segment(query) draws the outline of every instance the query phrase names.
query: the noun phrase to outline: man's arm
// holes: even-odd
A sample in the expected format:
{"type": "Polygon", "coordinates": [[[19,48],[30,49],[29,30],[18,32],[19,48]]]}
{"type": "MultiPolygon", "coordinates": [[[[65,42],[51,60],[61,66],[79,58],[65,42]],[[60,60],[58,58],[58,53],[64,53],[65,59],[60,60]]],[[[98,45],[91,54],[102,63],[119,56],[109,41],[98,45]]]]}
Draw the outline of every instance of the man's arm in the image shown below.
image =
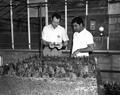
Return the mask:
{"type": "Polygon", "coordinates": [[[65,46],[65,48],[68,44],[69,39],[67,33],[65,29],[64,28],[64,32],[62,34],[63,46],[65,46]]]}
{"type": "Polygon", "coordinates": [[[88,47],[80,49],[78,49],[74,52],[73,52],[72,56],[73,56],[80,52],[84,53],[85,52],[92,52],[94,48],[94,44],[88,44],[88,47]]]}
{"type": "Polygon", "coordinates": [[[42,33],[42,44],[45,45],[49,45],[50,43],[48,39],[49,35],[48,37],[48,30],[47,26],[44,26],[42,33]]]}

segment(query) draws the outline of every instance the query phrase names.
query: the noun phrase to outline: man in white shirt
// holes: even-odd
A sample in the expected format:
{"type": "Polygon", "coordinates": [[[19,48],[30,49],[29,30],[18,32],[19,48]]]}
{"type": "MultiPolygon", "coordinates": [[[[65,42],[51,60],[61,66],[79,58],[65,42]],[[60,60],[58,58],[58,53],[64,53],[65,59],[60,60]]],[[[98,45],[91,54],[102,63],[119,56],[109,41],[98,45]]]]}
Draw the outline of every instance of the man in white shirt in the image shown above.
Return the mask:
{"type": "Polygon", "coordinates": [[[62,47],[66,47],[68,43],[69,37],[68,39],[67,32],[63,27],[59,25],[60,23],[61,17],[58,13],[54,13],[52,16],[51,21],[52,19],[52,23],[44,27],[42,33],[42,37],[43,43],[45,47],[43,50],[43,55],[54,56],[60,55],[62,47]]]}
{"type": "Polygon", "coordinates": [[[75,17],[72,21],[72,25],[74,30],[73,39],[72,54],[71,56],[74,57],[85,57],[89,56],[89,51],[90,53],[93,49],[94,45],[93,36],[89,31],[85,29],[83,19],[80,17],[75,17]]]}

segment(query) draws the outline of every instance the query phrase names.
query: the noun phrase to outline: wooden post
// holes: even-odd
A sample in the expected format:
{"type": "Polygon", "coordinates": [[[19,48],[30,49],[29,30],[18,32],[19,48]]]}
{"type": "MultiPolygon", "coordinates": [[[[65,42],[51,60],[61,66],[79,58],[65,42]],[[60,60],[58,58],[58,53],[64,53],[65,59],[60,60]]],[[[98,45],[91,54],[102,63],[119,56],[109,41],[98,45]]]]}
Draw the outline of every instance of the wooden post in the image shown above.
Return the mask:
{"type": "Polygon", "coordinates": [[[85,26],[87,29],[87,22],[88,10],[88,1],[86,0],[86,11],[85,22],[85,26]]]}
{"type": "Polygon", "coordinates": [[[30,28],[30,11],[29,6],[30,2],[31,1],[27,0],[27,14],[28,26],[28,45],[30,50],[31,48],[31,41],[30,28]]]}
{"type": "Polygon", "coordinates": [[[65,0],[65,29],[67,33],[67,0],[65,0]]]}
{"type": "Polygon", "coordinates": [[[11,20],[10,18],[11,22],[11,34],[12,46],[13,51],[14,49],[14,32],[13,28],[14,30],[13,25],[13,9],[12,4],[12,0],[10,0],[10,14],[11,20]]]}
{"type": "Polygon", "coordinates": [[[45,19],[46,23],[44,24],[48,25],[48,3],[47,5],[48,1],[49,0],[45,0],[45,4],[46,2],[45,7],[45,12],[46,16],[45,14],[45,19]]]}

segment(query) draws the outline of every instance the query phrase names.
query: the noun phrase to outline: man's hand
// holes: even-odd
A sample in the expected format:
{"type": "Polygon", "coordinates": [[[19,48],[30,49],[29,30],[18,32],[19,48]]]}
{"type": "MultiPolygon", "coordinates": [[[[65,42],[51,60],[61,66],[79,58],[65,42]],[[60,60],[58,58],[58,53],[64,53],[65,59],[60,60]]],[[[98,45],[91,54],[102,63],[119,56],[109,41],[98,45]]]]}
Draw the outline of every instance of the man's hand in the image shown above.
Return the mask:
{"type": "Polygon", "coordinates": [[[49,45],[50,48],[54,48],[55,47],[55,43],[50,42],[49,45]]]}
{"type": "Polygon", "coordinates": [[[75,50],[77,51],[73,52],[74,53],[70,56],[72,57],[76,57],[79,52],[80,51],[75,50]]]}
{"type": "Polygon", "coordinates": [[[57,43],[53,42],[55,43],[49,43],[49,47],[52,48],[54,48],[61,49],[63,45],[61,44],[63,43],[57,43]]]}
{"type": "Polygon", "coordinates": [[[72,53],[71,57],[75,57],[77,55],[73,54],[72,53]]]}
{"type": "Polygon", "coordinates": [[[63,46],[67,46],[68,45],[68,41],[65,41],[63,44],[63,46]]]}

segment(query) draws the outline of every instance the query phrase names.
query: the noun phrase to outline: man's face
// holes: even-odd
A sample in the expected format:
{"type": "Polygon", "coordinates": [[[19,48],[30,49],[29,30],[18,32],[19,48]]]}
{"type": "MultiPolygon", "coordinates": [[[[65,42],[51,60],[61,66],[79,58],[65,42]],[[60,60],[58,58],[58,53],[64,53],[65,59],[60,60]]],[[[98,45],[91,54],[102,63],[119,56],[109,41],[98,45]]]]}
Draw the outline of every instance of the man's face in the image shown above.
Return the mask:
{"type": "Polygon", "coordinates": [[[60,21],[60,19],[57,19],[55,16],[52,20],[52,26],[55,28],[59,25],[60,21]]]}
{"type": "Polygon", "coordinates": [[[82,29],[82,24],[79,24],[75,22],[74,24],[73,22],[73,28],[75,32],[80,32],[82,29]]]}

